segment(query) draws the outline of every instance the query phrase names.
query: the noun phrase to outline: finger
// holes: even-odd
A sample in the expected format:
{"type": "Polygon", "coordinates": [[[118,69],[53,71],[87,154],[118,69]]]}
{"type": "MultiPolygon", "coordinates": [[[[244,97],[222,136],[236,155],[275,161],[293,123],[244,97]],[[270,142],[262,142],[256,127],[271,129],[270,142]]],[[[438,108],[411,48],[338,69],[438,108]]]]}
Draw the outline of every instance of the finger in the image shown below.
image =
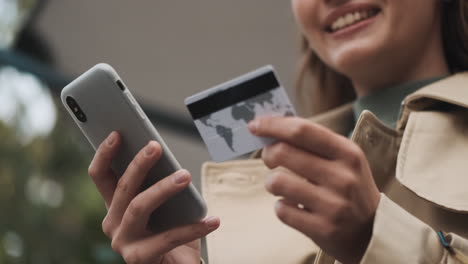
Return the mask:
{"type": "Polygon", "coordinates": [[[303,206],[313,211],[317,211],[322,210],[330,204],[330,201],[337,199],[335,194],[326,189],[313,184],[296,175],[287,172],[283,170],[276,170],[268,175],[265,184],[267,190],[274,195],[283,197],[289,201],[303,206]]]}
{"type": "Polygon", "coordinates": [[[162,152],[161,147],[156,141],[150,141],[134,158],[127,168],[125,172],[119,180],[113,197],[111,206],[108,215],[111,222],[119,223],[130,202],[137,194],[148,172],[154,165],[160,157],[162,152]]]}
{"type": "MultiPolygon", "coordinates": [[[[209,217],[196,224],[194,224],[175,228],[167,231],[147,238],[136,243],[131,247],[125,250],[122,254],[127,263],[156,263],[155,261],[160,260],[161,256],[175,248],[203,237],[207,235],[218,228],[220,224],[220,220],[216,217],[209,217]],[[132,262],[132,260],[138,260],[138,262],[132,262]]],[[[181,261],[181,263],[190,263],[188,259],[187,262],[181,261]]]]}
{"type": "Polygon", "coordinates": [[[146,226],[152,212],[167,200],[188,186],[191,178],[189,172],[185,170],[180,170],[170,176],[161,180],[143,192],[137,195],[130,203],[123,217],[121,227],[121,233],[126,234],[134,234],[146,230],[146,226]]]}
{"type": "Polygon", "coordinates": [[[340,164],[321,157],[293,146],[287,143],[279,142],[272,145],[265,147],[262,152],[262,158],[266,166],[272,169],[279,167],[284,167],[315,184],[322,185],[332,185],[340,178],[337,177],[340,164]]]}
{"type": "Polygon", "coordinates": [[[309,212],[290,204],[283,201],[284,200],[278,200],[275,205],[275,212],[277,216],[282,222],[291,227],[303,233],[311,238],[315,241],[318,236],[317,234],[323,230],[325,226],[323,219],[320,215],[309,212]]]}
{"type": "Polygon", "coordinates": [[[110,206],[117,182],[117,177],[111,168],[111,164],[112,160],[117,153],[121,142],[119,134],[117,132],[113,131],[100,145],[97,150],[95,155],[89,167],[88,172],[89,174],[105,201],[106,207],[107,209],[110,206]]]}
{"type": "Polygon", "coordinates": [[[249,130],[255,135],[263,137],[269,137],[277,139],[314,153],[328,159],[336,159],[342,156],[342,151],[346,138],[336,134],[322,126],[301,118],[295,117],[262,117],[264,118],[259,118],[249,123],[249,130]]]}

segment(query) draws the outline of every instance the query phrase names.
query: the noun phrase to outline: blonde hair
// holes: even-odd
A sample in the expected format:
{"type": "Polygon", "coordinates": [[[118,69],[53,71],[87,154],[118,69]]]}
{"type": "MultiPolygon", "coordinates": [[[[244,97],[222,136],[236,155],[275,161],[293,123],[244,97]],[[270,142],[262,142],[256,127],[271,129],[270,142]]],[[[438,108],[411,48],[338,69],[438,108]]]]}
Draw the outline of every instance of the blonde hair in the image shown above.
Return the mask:
{"type": "MultiPolygon", "coordinates": [[[[298,100],[304,111],[308,114],[318,114],[352,101],[357,98],[350,80],[345,76],[335,71],[322,62],[316,54],[310,49],[308,41],[302,35],[301,46],[302,53],[296,82],[297,96],[298,100]]],[[[453,73],[468,70],[468,1],[462,0],[443,0],[442,23],[442,33],[444,53],[450,70],[453,73]]]]}

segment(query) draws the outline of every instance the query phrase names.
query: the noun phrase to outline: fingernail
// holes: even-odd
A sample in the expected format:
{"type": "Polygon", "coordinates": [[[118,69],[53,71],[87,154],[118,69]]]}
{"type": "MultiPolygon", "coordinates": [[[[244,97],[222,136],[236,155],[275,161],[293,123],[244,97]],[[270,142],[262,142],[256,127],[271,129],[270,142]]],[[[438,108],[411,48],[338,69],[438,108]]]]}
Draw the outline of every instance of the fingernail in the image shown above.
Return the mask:
{"type": "Polygon", "coordinates": [[[177,184],[187,183],[186,182],[188,181],[189,177],[188,171],[184,170],[179,170],[176,174],[174,178],[174,182],[177,184]]]}
{"type": "Polygon", "coordinates": [[[214,216],[209,216],[211,217],[206,218],[204,222],[205,222],[206,226],[211,229],[212,228],[214,228],[218,226],[219,224],[219,218],[214,216]]]}
{"type": "Polygon", "coordinates": [[[150,144],[149,142],[145,149],[145,154],[147,157],[151,157],[154,153],[156,149],[154,145],[150,142],[150,144]]]}
{"type": "Polygon", "coordinates": [[[113,131],[108,137],[106,141],[108,146],[112,146],[114,143],[116,139],[116,132],[113,131]]]}
{"type": "Polygon", "coordinates": [[[278,200],[275,204],[275,210],[277,211],[281,209],[283,205],[282,201],[280,200],[278,200]]]}
{"type": "Polygon", "coordinates": [[[257,133],[256,132],[258,129],[259,125],[259,121],[255,120],[250,122],[249,122],[248,126],[249,130],[253,133],[257,133]]]}

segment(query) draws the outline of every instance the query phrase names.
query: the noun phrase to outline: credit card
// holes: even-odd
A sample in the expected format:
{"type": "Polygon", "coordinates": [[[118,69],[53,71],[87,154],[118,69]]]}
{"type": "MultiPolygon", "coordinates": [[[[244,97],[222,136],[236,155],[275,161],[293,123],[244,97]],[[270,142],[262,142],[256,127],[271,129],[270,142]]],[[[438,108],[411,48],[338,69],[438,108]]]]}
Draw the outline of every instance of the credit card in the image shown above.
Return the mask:
{"type": "Polygon", "coordinates": [[[269,116],[292,116],[297,114],[290,101],[284,88],[280,83],[272,66],[268,65],[189,97],[185,99],[185,103],[204,142],[213,160],[217,162],[225,161],[252,152],[275,142],[270,138],[258,137],[249,132],[247,125],[250,121],[258,117],[269,116]]]}

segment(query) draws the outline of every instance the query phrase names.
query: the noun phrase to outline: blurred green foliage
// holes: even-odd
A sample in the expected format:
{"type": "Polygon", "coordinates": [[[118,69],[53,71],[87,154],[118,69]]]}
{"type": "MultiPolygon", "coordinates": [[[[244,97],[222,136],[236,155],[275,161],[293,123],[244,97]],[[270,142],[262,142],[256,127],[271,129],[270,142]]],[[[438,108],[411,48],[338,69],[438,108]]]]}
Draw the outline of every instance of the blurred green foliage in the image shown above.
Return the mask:
{"type": "Polygon", "coordinates": [[[105,213],[105,208],[101,197],[87,174],[87,168],[92,157],[92,150],[59,104],[58,117],[55,127],[47,137],[37,137],[27,144],[22,143],[15,128],[0,121],[0,263],[33,263],[37,264],[62,263],[74,264],[85,263],[122,263],[121,259],[110,250],[110,243],[101,230],[101,223],[105,213]]]}

